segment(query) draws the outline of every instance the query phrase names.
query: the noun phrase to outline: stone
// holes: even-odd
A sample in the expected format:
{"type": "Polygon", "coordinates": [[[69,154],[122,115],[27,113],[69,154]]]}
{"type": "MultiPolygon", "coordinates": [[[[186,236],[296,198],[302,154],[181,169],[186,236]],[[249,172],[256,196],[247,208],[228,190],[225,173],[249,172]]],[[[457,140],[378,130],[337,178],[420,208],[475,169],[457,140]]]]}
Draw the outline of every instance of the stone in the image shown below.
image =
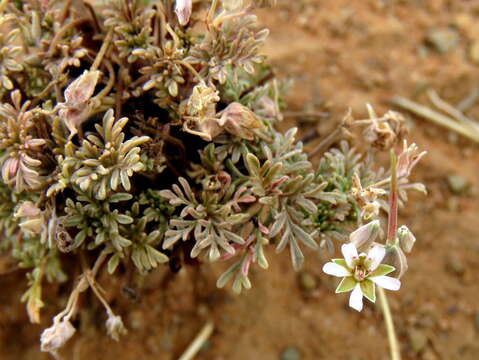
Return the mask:
{"type": "Polygon", "coordinates": [[[446,270],[450,272],[451,274],[459,276],[463,275],[465,271],[465,267],[461,260],[454,256],[452,256],[447,258],[446,263],[446,270]]]}
{"type": "Polygon", "coordinates": [[[318,285],[318,281],[314,275],[308,272],[301,272],[299,275],[299,281],[301,289],[305,291],[312,291],[316,289],[318,285]]]}
{"type": "Polygon", "coordinates": [[[467,179],[466,180],[463,176],[456,174],[452,174],[447,176],[447,182],[450,189],[455,195],[461,195],[465,193],[466,193],[469,188],[470,185],[467,179]]]}
{"type": "Polygon", "coordinates": [[[426,42],[432,46],[435,50],[442,54],[446,53],[454,49],[458,45],[459,39],[459,35],[457,31],[451,28],[434,28],[429,31],[426,37],[426,42]]]}
{"type": "Polygon", "coordinates": [[[294,347],[289,347],[284,350],[280,355],[280,360],[301,360],[301,354],[299,350],[299,349],[293,346],[294,347]]]}
{"type": "Polygon", "coordinates": [[[421,331],[416,329],[411,329],[408,333],[409,342],[410,342],[412,348],[415,353],[419,353],[423,351],[427,345],[428,339],[426,335],[421,331]]]}
{"type": "Polygon", "coordinates": [[[470,45],[468,53],[470,61],[474,63],[479,65],[479,40],[476,40],[470,45]]]}

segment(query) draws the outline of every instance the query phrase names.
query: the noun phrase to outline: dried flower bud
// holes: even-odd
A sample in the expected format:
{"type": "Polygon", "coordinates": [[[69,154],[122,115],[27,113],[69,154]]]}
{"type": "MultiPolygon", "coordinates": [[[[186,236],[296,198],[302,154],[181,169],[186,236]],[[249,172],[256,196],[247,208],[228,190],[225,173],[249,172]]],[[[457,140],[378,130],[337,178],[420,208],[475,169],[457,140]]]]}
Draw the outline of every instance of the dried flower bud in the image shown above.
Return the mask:
{"type": "Polygon", "coordinates": [[[427,152],[425,151],[419,153],[418,146],[414,143],[408,146],[405,139],[403,145],[403,150],[398,157],[397,168],[397,177],[408,177],[414,167],[419,161],[427,152]]]}
{"type": "Polygon", "coordinates": [[[358,250],[364,251],[370,247],[373,243],[377,237],[381,229],[379,220],[374,220],[360,227],[356,230],[350,234],[349,238],[351,243],[355,245],[358,250]]]}
{"type": "Polygon", "coordinates": [[[183,107],[182,111],[185,121],[183,126],[184,130],[195,135],[197,135],[210,142],[215,137],[221,133],[221,129],[215,116],[216,114],[216,103],[220,100],[218,91],[213,87],[208,86],[204,84],[199,84],[194,87],[191,95],[187,102],[182,105],[183,107]],[[190,127],[191,124],[193,128],[190,127]]]}
{"type": "Polygon", "coordinates": [[[227,106],[225,110],[222,111],[220,120],[219,121],[219,125],[232,134],[247,140],[254,140],[254,134],[252,130],[257,129],[263,129],[266,127],[263,123],[250,109],[239,103],[233,102],[227,106]]]}
{"type": "Polygon", "coordinates": [[[79,127],[90,115],[92,104],[89,102],[93,94],[100,75],[100,71],[91,71],[85,70],[83,74],[71,83],[64,92],[65,102],[59,104],[59,116],[65,123],[72,135],[77,133],[79,127]]]}
{"type": "Polygon", "coordinates": [[[364,219],[367,220],[377,217],[379,214],[381,204],[377,201],[372,201],[363,206],[362,209],[361,214],[364,219]]]}
{"type": "Polygon", "coordinates": [[[100,71],[96,70],[92,71],[85,70],[82,75],[73,81],[66,89],[64,94],[65,96],[65,105],[71,107],[83,104],[87,102],[92,96],[100,75],[100,71]]]}
{"type": "Polygon", "coordinates": [[[19,224],[22,229],[28,232],[35,234],[40,234],[44,227],[44,220],[42,215],[42,211],[31,201],[24,201],[17,209],[14,214],[14,217],[24,217],[28,219],[25,219],[19,224]]]}
{"type": "Polygon", "coordinates": [[[41,211],[33,202],[29,201],[24,201],[20,205],[15,212],[14,216],[17,217],[35,217],[39,215],[40,215],[41,211]]]}
{"type": "Polygon", "coordinates": [[[407,253],[411,252],[412,249],[416,241],[416,239],[413,233],[409,230],[407,226],[404,225],[400,227],[399,228],[397,232],[397,236],[399,240],[399,243],[402,249],[407,253]]]}
{"type": "Polygon", "coordinates": [[[368,104],[367,106],[370,117],[370,125],[364,129],[363,133],[365,140],[373,146],[381,150],[390,149],[396,142],[404,137],[407,131],[404,125],[405,121],[404,117],[399,112],[389,111],[382,117],[378,118],[372,107],[368,104]]]}
{"type": "Polygon", "coordinates": [[[109,313],[108,318],[106,322],[106,325],[107,331],[110,337],[116,341],[120,341],[119,340],[120,335],[125,335],[127,332],[126,328],[125,328],[121,317],[113,314],[114,313],[109,313]]]}
{"type": "Polygon", "coordinates": [[[65,344],[74,334],[76,330],[68,320],[63,320],[60,322],[56,322],[49,328],[45,329],[41,335],[41,351],[46,352],[55,352],[65,344]]]}
{"type": "Polygon", "coordinates": [[[176,0],[175,12],[178,18],[179,23],[183,26],[187,25],[189,21],[191,15],[192,9],[192,0],[176,0]]]}
{"type": "Polygon", "coordinates": [[[215,104],[220,100],[219,93],[215,88],[200,83],[194,87],[191,95],[188,100],[187,107],[187,111],[188,115],[193,116],[199,116],[214,115],[215,104]]]}

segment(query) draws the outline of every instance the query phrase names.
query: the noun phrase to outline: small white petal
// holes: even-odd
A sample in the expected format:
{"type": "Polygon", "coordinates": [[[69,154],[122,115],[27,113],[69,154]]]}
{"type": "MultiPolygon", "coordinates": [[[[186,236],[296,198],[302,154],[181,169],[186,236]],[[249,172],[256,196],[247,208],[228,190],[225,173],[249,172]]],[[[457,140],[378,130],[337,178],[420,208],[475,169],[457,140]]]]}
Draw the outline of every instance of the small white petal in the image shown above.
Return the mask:
{"type": "Polygon", "coordinates": [[[342,253],[347,264],[350,268],[354,268],[353,259],[358,259],[358,253],[356,248],[354,244],[350,243],[346,243],[348,244],[343,244],[341,248],[342,253]]]}
{"type": "Polygon", "coordinates": [[[384,257],[386,253],[385,247],[381,245],[376,245],[372,247],[367,256],[368,260],[371,262],[368,270],[373,271],[379,266],[384,257]]]}
{"type": "Polygon", "coordinates": [[[358,283],[351,293],[349,301],[349,306],[354,309],[358,311],[362,311],[363,305],[363,294],[359,283],[358,283]]]}
{"type": "Polygon", "coordinates": [[[379,286],[385,289],[395,291],[400,289],[401,284],[400,280],[397,279],[392,277],[386,276],[378,276],[368,278],[379,286]]]}
{"type": "Polygon", "coordinates": [[[344,267],[338,264],[331,262],[327,262],[323,267],[323,272],[330,275],[340,277],[346,277],[351,275],[350,271],[349,271],[344,267]]]}

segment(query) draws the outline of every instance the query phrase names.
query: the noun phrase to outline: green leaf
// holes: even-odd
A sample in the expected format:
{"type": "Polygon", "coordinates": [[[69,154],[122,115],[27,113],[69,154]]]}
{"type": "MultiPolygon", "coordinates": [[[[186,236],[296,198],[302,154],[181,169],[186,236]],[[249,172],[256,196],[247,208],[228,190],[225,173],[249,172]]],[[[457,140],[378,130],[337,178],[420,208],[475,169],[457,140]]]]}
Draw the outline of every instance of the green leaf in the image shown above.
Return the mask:
{"type": "Polygon", "coordinates": [[[395,267],[390,265],[382,264],[380,264],[369,276],[369,277],[373,277],[386,275],[394,271],[395,269],[395,267]]]}
{"type": "Polygon", "coordinates": [[[112,203],[117,203],[122,201],[126,201],[132,199],[133,196],[131,194],[127,193],[116,193],[109,197],[109,202],[112,203]]]}
{"type": "Polygon", "coordinates": [[[366,279],[360,283],[360,286],[363,293],[366,298],[373,302],[375,302],[376,298],[375,291],[375,284],[371,281],[366,279]]]}
{"type": "Polygon", "coordinates": [[[254,154],[250,153],[248,153],[246,157],[246,165],[250,174],[258,175],[260,171],[260,163],[258,159],[254,154]]]}
{"type": "Polygon", "coordinates": [[[149,245],[145,245],[149,258],[150,256],[150,261],[151,263],[153,259],[155,263],[154,266],[155,267],[158,265],[156,264],[168,262],[169,258],[165,254],[161,252],[149,245]]]}
{"type": "Polygon", "coordinates": [[[219,288],[223,288],[226,284],[235,274],[240,268],[241,264],[241,262],[240,261],[235,263],[222,274],[218,279],[215,285],[219,288]]]}
{"type": "Polygon", "coordinates": [[[108,271],[109,274],[113,274],[119,264],[120,259],[120,255],[117,253],[110,258],[107,265],[108,271]]]}
{"type": "Polygon", "coordinates": [[[335,292],[338,293],[348,292],[352,290],[353,290],[357,283],[352,276],[347,276],[349,277],[344,277],[338,286],[335,292]]]}

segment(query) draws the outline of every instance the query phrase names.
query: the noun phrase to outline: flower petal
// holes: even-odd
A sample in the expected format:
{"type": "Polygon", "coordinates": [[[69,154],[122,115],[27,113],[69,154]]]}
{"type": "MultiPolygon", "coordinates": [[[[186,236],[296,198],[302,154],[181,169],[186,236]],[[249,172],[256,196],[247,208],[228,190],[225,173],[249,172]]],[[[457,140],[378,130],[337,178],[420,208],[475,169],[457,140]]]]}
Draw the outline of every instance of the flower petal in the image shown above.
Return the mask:
{"type": "Polygon", "coordinates": [[[380,245],[376,245],[372,247],[367,256],[367,258],[370,264],[368,270],[373,271],[377,268],[383,259],[386,253],[386,248],[380,245]]]}
{"type": "Polygon", "coordinates": [[[350,296],[349,302],[349,306],[354,309],[360,312],[362,310],[363,306],[363,294],[361,290],[360,284],[357,284],[350,296]]]}
{"type": "Polygon", "coordinates": [[[327,262],[323,267],[323,272],[330,275],[340,277],[346,277],[351,275],[350,271],[349,271],[344,267],[335,263],[331,262],[327,262]]]}
{"type": "Polygon", "coordinates": [[[361,289],[363,293],[364,296],[369,300],[374,303],[376,299],[375,290],[375,284],[371,281],[367,279],[360,283],[361,289]]]}
{"type": "Polygon", "coordinates": [[[354,289],[357,283],[352,276],[347,276],[349,277],[344,277],[338,286],[335,292],[338,293],[348,292],[354,289]]]}
{"type": "Polygon", "coordinates": [[[386,276],[377,276],[375,277],[369,277],[369,279],[381,287],[388,290],[393,290],[395,291],[400,289],[401,284],[400,280],[397,279],[392,277],[386,276]]]}
{"type": "Polygon", "coordinates": [[[346,243],[348,244],[343,244],[341,248],[342,253],[347,264],[350,268],[354,267],[354,260],[358,258],[358,253],[356,248],[354,244],[350,243],[346,243]]]}

